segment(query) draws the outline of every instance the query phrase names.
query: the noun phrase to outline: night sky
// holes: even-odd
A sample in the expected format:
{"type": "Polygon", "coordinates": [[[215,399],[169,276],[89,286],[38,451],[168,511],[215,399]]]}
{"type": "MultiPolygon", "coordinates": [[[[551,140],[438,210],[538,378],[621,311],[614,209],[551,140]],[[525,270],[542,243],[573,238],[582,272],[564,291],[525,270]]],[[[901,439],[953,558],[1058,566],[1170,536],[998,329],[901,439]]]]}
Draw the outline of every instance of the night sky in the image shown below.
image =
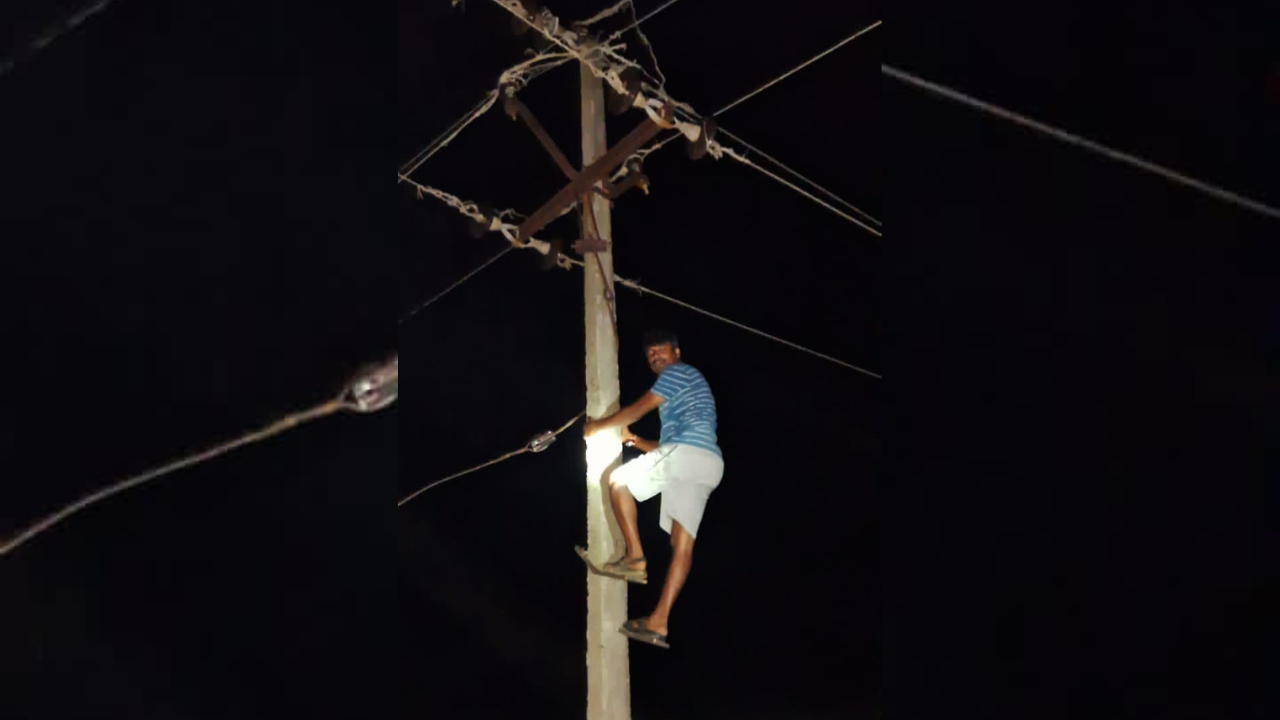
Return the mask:
{"type": "MultiPolygon", "coordinates": [[[[726,0],[682,0],[643,25],[673,96],[709,114],[880,18],[889,23],[722,116],[722,126],[890,225],[881,240],[732,159],[692,161],[675,141],[645,162],[652,192],[625,194],[612,211],[618,275],[886,376],[878,381],[626,288],[618,288],[622,402],[634,401],[653,381],[637,343],[652,325],[678,331],[687,361],[704,371],[718,399],[726,476],[708,504],[690,577],[671,617],[671,651],[631,643],[632,716],[638,719],[1084,718],[1248,720],[1277,717],[1280,644],[1276,465],[1280,306],[1274,279],[1280,224],[885,79],[882,61],[1275,205],[1280,193],[1280,16],[1227,4],[949,4],[842,2],[781,3],[748,11],[726,0]]],[[[0,718],[582,718],[585,706],[585,573],[571,546],[585,542],[585,464],[579,423],[542,454],[521,456],[432,489],[398,510],[392,499],[518,447],[584,408],[581,271],[539,270],[534,253],[516,250],[400,326],[395,320],[503,248],[497,234],[474,239],[458,213],[391,180],[391,172],[476,104],[534,40],[489,1],[402,0],[390,7],[122,0],[0,77],[5,400],[0,402],[0,532],[7,534],[91,489],[242,433],[332,396],[359,365],[398,350],[408,378],[400,403],[377,415],[333,417],[106,501],[0,560],[0,718]]],[[[415,180],[463,197],[530,214],[565,182],[532,133],[494,108],[414,173],[415,180]]],[[[572,161],[580,162],[578,68],[568,64],[538,78],[520,95],[572,161]]],[[[632,617],[650,611],[670,554],[654,500],[639,507],[654,582],[629,591],[632,617]]],[[[53,5],[25,0],[0,7],[4,55],[58,16],[53,5]]],[[[608,0],[553,0],[564,21],[594,15],[608,0]]],[[[607,119],[612,142],[640,121],[631,113],[607,119]]],[[[539,236],[576,240],[572,214],[539,236]]],[[[632,32],[626,55],[654,68],[632,32]]],[[[634,428],[656,438],[656,416],[634,428]]]]}
{"type": "MultiPolygon", "coordinates": [[[[886,435],[888,487],[882,544],[886,551],[886,712],[904,717],[937,717],[959,711],[978,718],[1275,718],[1280,625],[1277,621],[1276,367],[1280,367],[1275,273],[1280,225],[886,80],[884,98],[891,110],[886,218],[893,249],[887,369],[893,372],[886,435]]],[[[1280,55],[1277,14],[1203,3],[1084,3],[1012,6],[896,5],[887,63],[1274,204],[1280,202],[1280,102],[1266,82],[1280,55]]]]}

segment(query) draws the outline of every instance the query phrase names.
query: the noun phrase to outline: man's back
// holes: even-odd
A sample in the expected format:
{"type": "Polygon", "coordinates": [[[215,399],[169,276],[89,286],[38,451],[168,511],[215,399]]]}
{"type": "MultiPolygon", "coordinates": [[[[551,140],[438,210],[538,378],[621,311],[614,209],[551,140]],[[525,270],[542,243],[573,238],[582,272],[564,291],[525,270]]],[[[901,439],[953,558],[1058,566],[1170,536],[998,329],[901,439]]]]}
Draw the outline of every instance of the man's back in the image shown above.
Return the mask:
{"type": "Polygon", "coordinates": [[[704,376],[695,368],[683,362],[678,362],[665,367],[650,391],[666,400],[659,408],[661,427],[660,444],[678,444],[694,446],[721,455],[717,440],[717,417],[714,397],[704,376]]]}

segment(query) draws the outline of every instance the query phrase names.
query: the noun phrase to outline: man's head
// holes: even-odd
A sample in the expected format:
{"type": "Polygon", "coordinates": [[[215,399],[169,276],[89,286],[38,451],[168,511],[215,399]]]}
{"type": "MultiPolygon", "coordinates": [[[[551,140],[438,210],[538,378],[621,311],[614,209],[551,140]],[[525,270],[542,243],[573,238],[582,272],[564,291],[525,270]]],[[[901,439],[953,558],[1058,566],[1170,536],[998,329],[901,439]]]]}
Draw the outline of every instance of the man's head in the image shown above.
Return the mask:
{"type": "Polygon", "coordinates": [[[651,369],[656,374],[660,374],[669,365],[679,362],[680,358],[680,352],[678,338],[675,333],[665,330],[657,329],[648,331],[644,337],[643,345],[646,358],[651,369]]]}

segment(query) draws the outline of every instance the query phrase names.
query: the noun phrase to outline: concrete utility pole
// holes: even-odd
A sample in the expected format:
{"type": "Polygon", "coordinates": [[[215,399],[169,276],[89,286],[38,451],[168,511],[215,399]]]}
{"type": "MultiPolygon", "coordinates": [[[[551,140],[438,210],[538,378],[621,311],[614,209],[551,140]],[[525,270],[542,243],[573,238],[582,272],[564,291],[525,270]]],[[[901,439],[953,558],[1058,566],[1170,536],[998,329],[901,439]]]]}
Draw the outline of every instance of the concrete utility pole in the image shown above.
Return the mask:
{"type": "MultiPolygon", "coordinates": [[[[627,582],[587,572],[587,720],[630,720],[630,701],[628,639],[617,630],[627,619],[627,582]]],[[[584,255],[584,283],[587,410],[590,418],[601,418],[620,409],[617,344],[612,314],[604,292],[612,283],[612,255],[611,250],[599,253],[599,265],[591,255],[584,255]]],[[[599,565],[619,554],[624,544],[613,514],[604,475],[620,461],[622,449],[620,430],[598,434],[587,441],[587,519],[588,549],[593,561],[599,565]]],[[[584,65],[580,67],[583,165],[585,169],[608,151],[605,122],[605,92],[602,82],[584,65]]],[[[611,242],[610,206],[606,199],[588,190],[599,240],[611,242]]]]}

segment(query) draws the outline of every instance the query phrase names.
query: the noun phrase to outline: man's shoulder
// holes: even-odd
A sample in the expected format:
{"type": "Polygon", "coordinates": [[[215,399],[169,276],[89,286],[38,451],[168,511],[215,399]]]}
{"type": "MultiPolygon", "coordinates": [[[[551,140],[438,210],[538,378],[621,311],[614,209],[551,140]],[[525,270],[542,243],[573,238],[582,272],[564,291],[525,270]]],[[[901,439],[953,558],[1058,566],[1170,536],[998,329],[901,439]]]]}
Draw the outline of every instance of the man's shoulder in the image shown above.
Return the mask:
{"type": "Polygon", "coordinates": [[[684,362],[680,362],[668,366],[664,369],[663,374],[669,374],[674,378],[686,379],[695,378],[702,378],[701,372],[694,367],[684,362]]]}
{"type": "Polygon", "coordinates": [[[705,384],[708,382],[702,372],[695,367],[686,363],[682,362],[677,364],[669,366],[664,369],[664,374],[671,373],[671,379],[681,382],[683,384],[705,384]]]}

